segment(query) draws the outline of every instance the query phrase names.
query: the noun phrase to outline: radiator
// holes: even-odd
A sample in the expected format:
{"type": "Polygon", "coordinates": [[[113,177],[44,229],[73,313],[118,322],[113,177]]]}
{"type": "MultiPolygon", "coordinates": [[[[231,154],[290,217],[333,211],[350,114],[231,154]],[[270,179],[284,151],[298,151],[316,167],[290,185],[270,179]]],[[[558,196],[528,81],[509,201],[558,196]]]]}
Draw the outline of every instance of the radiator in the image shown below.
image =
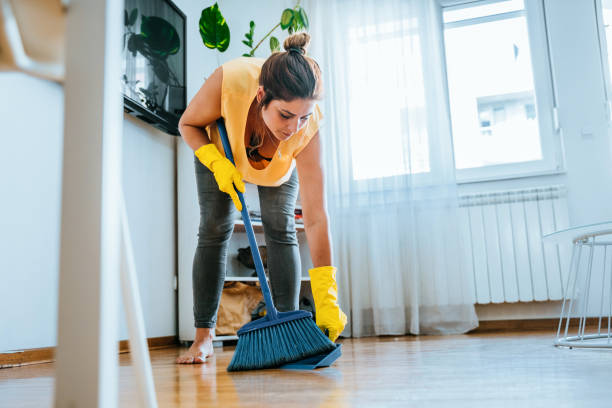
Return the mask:
{"type": "Polygon", "coordinates": [[[541,301],[562,299],[564,282],[569,268],[570,245],[544,245],[541,238],[545,234],[569,227],[565,186],[556,185],[544,187],[463,195],[459,196],[461,225],[465,253],[472,282],[474,303],[484,304],[489,303],[541,301]]]}

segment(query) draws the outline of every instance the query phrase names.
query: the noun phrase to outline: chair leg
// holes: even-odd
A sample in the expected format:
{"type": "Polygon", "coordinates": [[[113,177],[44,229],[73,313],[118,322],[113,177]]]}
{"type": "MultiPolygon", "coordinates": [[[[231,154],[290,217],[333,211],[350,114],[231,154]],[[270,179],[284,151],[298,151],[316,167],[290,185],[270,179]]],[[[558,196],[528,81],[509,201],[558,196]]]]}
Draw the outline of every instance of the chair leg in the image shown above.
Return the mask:
{"type": "Polygon", "coordinates": [[[141,406],[156,408],[157,404],[154,386],[150,357],[146,340],[145,328],[139,292],[134,258],[124,197],[121,195],[121,223],[123,247],[122,266],[120,272],[121,285],[128,326],[130,343],[130,349],[133,359],[138,381],[141,406]]]}
{"type": "Polygon", "coordinates": [[[612,242],[597,240],[597,235],[592,235],[575,242],[570,263],[570,269],[564,291],[560,318],[555,342],[555,346],[563,346],[571,348],[612,348],[612,256],[608,254],[608,247],[612,247],[612,242]],[[587,327],[589,316],[597,315],[596,309],[599,309],[597,322],[597,326],[587,327]],[[589,246],[588,261],[581,266],[582,251],[585,246],[589,246]],[[607,295],[607,330],[602,328],[604,319],[604,309],[606,302],[607,295]],[[570,326],[572,318],[578,319],[577,331],[573,327],[570,335],[570,326]],[[597,274],[601,271],[601,282],[597,278],[597,274]],[[599,294],[599,308],[595,305],[599,294]],[[601,290],[596,286],[597,282],[601,284],[601,290]],[[606,295],[607,282],[610,287],[606,295]],[[595,247],[603,247],[602,252],[595,247]],[[593,303],[593,308],[589,307],[589,302],[593,303]],[[598,267],[601,262],[602,268],[598,267]]]}
{"type": "MultiPolygon", "coordinates": [[[[557,341],[560,339],[561,330],[563,323],[565,313],[565,309],[568,297],[568,293],[570,282],[571,277],[574,270],[574,262],[576,259],[577,246],[575,244],[572,248],[572,253],[570,263],[570,267],[565,285],[562,289],[562,295],[563,299],[558,328],[556,337],[557,341]]],[[[565,334],[567,336],[567,329],[565,334]]]]}

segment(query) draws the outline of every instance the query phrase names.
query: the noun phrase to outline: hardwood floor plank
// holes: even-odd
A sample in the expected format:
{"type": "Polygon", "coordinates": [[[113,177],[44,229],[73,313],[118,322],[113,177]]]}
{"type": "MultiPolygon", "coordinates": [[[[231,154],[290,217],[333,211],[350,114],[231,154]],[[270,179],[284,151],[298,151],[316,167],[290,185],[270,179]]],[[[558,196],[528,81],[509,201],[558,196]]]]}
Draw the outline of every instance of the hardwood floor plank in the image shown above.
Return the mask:
{"type": "MultiPolygon", "coordinates": [[[[503,407],[507,406],[560,407],[608,407],[612,405],[612,389],[609,385],[612,350],[571,350],[553,347],[554,332],[550,330],[513,333],[486,333],[452,336],[413,336],[349,339],[343,340],[343,355],[332,367],[313,371],[267,370],[233,373],[225,372],[233,353],[233,346],[215,350],[216,354],[208,363],[191,366],[174,364],[174,359],[183,350],[176,347],[151,351],[155,383],[160,407],[403,407],[411,406],[438,407],[503,407]]],[[[0,407],[40,407],[51,406],[53,391],[53,363],[0,370],[0,407]]],[[[131,407],[137,404],[136,378],[127,353],[120,356],[120,407],[131,407]]]]}

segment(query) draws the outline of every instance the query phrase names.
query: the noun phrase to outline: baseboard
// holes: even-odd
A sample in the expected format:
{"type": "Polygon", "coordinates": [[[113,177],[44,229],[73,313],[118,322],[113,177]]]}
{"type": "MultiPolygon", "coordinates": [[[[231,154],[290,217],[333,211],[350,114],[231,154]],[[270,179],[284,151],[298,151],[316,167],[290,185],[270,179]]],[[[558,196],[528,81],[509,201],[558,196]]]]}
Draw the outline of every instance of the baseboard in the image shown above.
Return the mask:
{"type": "MultiPolygon", "coordinates": [[[[171,347],[179,344],[178,336],[167,336],[163,337],[149,338],[147,339],[149,350],[171,347]]],[[[119,342],[119,353],[129,353],[129,340],[123,340],[119,342]]]]}
{"type": "MultiPolygon", "coordinates": [[[[32,364],[48,363],[54,361],[55,347],[30,349],[6,353],[0,353],[0,369],[32,364]]],[[[179,344],[177,336],[154,337],[147,339],[149,350],[171,347],[179,344]]],[[[129,352],[129,340],[122,340],[118,343],[119,353],[125,353],[129,352]]]]}
{"type": "Polygon", "coordinates": [[[0,353],[0,369],[14,367],[31,364],[46,363],[54,361],[55,347],[45,348],[31,349],[7,353],[0,353]]]}
{"type": "MultiPolygon", "coordinates": [[[[506,320],[491,320],[479,321],[479,327],[470,332],[475,334],[487,332],[505,332],[528,331],[548,331],[556,333],[559,323],[559,318],[553,319],[548,318],[546,319],[528,319],[506,320]]],[[[586,327],[596,327],[600,321],[598,317],[586,318],[586,327]]],[[[574,328],[579,326],[579,318],[572,318],[569,327],[574,328]]]]}

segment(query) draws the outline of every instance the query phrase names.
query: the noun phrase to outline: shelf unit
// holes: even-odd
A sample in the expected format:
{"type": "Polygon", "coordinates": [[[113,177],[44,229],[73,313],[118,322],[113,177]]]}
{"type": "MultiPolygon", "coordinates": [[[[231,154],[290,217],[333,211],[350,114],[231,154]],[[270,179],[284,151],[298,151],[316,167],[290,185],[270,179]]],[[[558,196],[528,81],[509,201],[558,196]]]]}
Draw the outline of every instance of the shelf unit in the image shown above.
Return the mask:
{"type": "MultiPolygon", "coordinates": [[[[241,219],[239,220],[235,220],[234,227],[234,232],[246,232],[244,223],[241,219]]],[[[252,226],[255,233],[262,233],[264,232],[263,227],[263,225],[261,221],[251,221],[252,226]]],[[[296,223],[296,231],[299,232],[304,232],[305,230],[303,224],[296,223]]]]}
{"type": "MultiPolygon", "coordinates": [[[[255,276],[226,276],[225,281],[257,282],[258,278],[255,276]]],[[[241,218],[234,221],[234,232],[246,232],[244,223],[241,218]]],[[[264,233],[262,221],[252,221],[251,223],[253,227],[255,233],[264,233]]],[[[296,229],[297,233],[305,231],[303,224],[296,224],[296,229]]],[[[308,281],[310,280],[309,276],[302,276],[300,281],[308,281]]]]}
{"type": "Polygon", "coordinates": [[[230,335],[216,336],[216,334],[213,338],[213,347],[219,347],[223,346],[223,341],[227,341],[238,340],[238,336],[236,335],[230,335]]]}
{"type": "MultiPolygon", "coordinates": [[[[225,281],[230,282],[230,281],[249,282],[257,282],[258,278],[255,276],[244,277],[242,276],[226,276],[225,281]]],[[[310,277],[308,276],[302,276],[301,279],[302,282],[306,281],[310,281],[310,277]]]]}

